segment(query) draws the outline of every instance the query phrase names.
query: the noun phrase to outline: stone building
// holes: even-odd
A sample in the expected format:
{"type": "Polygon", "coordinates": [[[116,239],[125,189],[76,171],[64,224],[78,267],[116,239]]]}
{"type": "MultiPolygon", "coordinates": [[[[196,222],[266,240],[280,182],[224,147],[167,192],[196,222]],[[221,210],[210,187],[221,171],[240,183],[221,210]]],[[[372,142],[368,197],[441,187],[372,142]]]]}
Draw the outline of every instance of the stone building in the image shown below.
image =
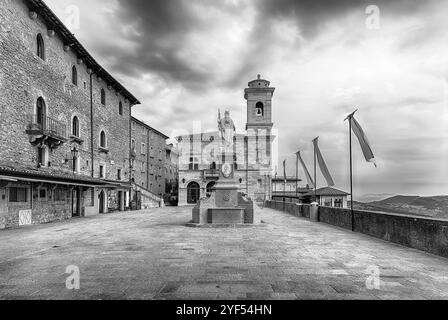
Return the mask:
{"type": "Polygon", "coordinates": [[[166,159],[165,163],[166,187],[165,194],[178,197],[178,186],[179,164],[179,154],[177,148],[172,144],[166,145],[166,159]]]}
{"type": "MultiPolygon", "coordinates": [[[[234,158],[235,175],[240,184],[240,190],[258,203],[261,203],[271,198],[272,182],[272,148],[274,137],[272,133],[273,124],[272,119],[272,100],[275,88],[271,87],[269,81],[262,79],[260,74],[257,79],[250,82],[245,90],[245,94],[247,118],[246,132],[236,134],[234,138],[234,158]]],[[[194,205],[200,199],[210,194],[219,177],[219,169],[222,163],[222,157],[220,149],[220,132],[201,133],[177,137],[179,154],[179,205],[194,205]]]]}
{"type": "Polygon", "coordinates": [[[19,0],[15,1],[2,1],[0,12],[0,132],[0,228],[39,223],[124,209],[129,206],[130,176],[130,141],[131,108],[140,102],[103,68],[94,59],[48,7],[41,0],[19,0]]]}
{"type": "Polygon", "coordinates": [[[165,193],[166,185],[166,172],[165,168],[166,162],[166,141],[169,137],[141,121],[132,116],[131,135],[131,145],[132,181],[134,185],[134,189],[137,193],[137,198],[136,209],[146,208],[160,205],[163,201],[163,197],[165,193]]]}
{"type": "MultiPolygon", "coordinates": [[[[316,190],[316,195],[317,201],[320,206],[331,207],[344,208],[348,208],[348,197],[350,194],[346,192],[333,188],[329,187],[325,187],[316,190]]],[[[313,197],[314,191],[312,191],[308,194],[313,197]]]]}
{"type": "Polygon", "coordinates": [[[279,176],[272,178],[272,189],[273,193],[295,193],[295,192],[300,190],[300,188],[299,184],[302,180],[295,177],[287,177],[286,182],[284,177],[277,177],[279,176]]]}

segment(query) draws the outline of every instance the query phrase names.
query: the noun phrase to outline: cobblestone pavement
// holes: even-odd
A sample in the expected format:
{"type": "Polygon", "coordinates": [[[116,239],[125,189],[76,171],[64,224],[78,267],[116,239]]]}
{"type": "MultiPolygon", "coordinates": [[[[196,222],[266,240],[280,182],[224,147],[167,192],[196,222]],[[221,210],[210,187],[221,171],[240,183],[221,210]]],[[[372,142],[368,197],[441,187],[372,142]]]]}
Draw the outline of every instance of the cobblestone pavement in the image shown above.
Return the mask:
{"type": "Polygon", "coordinates": [[[137,212],[119,213],[0,232],[0,298],[7,299],[380,299],[448,299],[448,260],[421,252],[323,224],[317,224],[268,209],[261,210],[264,224],[255,227],[234,229],[206,229],[185,227],[191,216],[189,208],[165,208],[137,212]],[[72,264],[80,269],[80,290],[66,289],[66,268],[72,264]],[[367,268],[380,270],[380,288],[370,290],[366,285],[369,275],[367,268]]]}

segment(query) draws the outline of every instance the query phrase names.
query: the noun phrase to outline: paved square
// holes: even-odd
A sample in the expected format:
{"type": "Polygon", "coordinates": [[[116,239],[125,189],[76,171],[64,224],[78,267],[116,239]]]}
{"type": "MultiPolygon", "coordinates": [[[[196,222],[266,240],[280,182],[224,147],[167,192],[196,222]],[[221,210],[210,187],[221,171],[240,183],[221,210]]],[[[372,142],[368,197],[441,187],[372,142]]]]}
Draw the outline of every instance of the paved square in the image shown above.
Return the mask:
{"type": "Polygon", "coordinates": [[[323,224],[317,224],[269,209],[262,210],[262,218],[266,223],[256,227],[235,229],[205,229],[184,227],[191,217],[191,208],[165,208],[136,212],[119,213],[0,232],[0,299],[7,299],[448,299],[448,260],[421,252],[323,224]],[[72,264],[80,269],[80,290],[67,290],[65,269],[72,264]],[[369,290],[366,285],[368,267],[378,267],[380,271],[380,289],[369,290]]]}

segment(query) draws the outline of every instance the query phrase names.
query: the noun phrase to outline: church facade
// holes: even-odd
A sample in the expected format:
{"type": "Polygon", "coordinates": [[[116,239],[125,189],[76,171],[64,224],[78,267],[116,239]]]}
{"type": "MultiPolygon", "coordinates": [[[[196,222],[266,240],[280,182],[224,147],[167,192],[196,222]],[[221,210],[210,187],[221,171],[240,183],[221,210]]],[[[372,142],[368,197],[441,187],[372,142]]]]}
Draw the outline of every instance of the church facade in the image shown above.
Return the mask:
{"type": "MultiPolygon", "coordinates": [[[[271,87],[270,82],[263,79],[259,75],[256,80],[250,81],[245,91],[244,97],[247,102],[246,109],[247,115],[246,132],[233,134],[233,148],[235,177],[240,186],[240,191],[256,202],[262,203],[272,197],[272,174],[273,170],[272,149],[274,138],[272,131],[273,127],[272,114],[272,101],[275,88],[271,87]]],[[[210,132],[188,135],[177,137],[179,156],[179,206],[194,205],[201,199],[211,195],[220,175],[219,171],[223,163],[223,158],[221,145],[222,135],[218,130],[214,132],[210,132]]]]}

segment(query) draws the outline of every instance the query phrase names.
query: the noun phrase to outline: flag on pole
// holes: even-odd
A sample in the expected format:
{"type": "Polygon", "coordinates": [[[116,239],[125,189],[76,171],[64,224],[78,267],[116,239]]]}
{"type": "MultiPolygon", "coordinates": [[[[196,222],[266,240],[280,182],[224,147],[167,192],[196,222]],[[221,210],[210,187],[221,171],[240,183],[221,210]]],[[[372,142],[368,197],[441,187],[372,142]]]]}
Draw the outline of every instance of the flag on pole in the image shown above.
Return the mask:
{"type": "Polygon", "coordinates": [[[377,168],[376,160],[375,162],[375,157],[371,148],[368,140],[362,128],[355,118],[353,113],[350,117],[349,115],[349,121],[351,121],[352,130],[353,132],[356,136],[360,144],[362,151],[367,162],[372,162],[377,168]]]}
{"type": "Polygon", "coordinates": [[[324,160],[324,159],[318,145],[318,141],[319,137],[313,140],[313,142],[318,162],[321,171],[323,175],[327,182],[327,185],[330,187],[334,186],[335,184],[333,179],[324,160]]]}
{"type": "Polygon", "coordinates": [[[315,187],[314,181],[313,180],[309,172],[303,159],[301,155],[301,154],[300,150],[298,153],[298,157],[304,171],[306,176],[307,181],[309,186],[314,189],[315,187]]]}

